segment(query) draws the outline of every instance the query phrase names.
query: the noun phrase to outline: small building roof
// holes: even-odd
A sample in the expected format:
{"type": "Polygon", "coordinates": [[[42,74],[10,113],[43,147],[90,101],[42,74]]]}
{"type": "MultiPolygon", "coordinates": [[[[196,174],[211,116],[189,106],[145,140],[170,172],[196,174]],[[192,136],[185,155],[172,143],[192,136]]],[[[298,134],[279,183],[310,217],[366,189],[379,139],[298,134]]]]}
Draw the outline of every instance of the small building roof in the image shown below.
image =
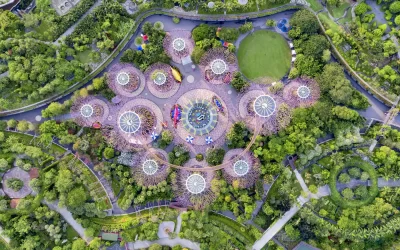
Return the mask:
{"type": "Polygon", "coordinates": [[[301,241],[298,245],[293,248],[292,250],[320,250],[320,249],[310,245],[303,241],[301,241]]]}
{"type": "Polygon", "coordinates": [[[31,168],[29,171],[29,173],[30,179],[34,179],[39,177],[39,169],[37,168],[31,168]]]}
{"type": "Polygon", "coordinates": [[[18,205],[21,199],[12,199],[10,202],[10,207],[13,209],[15,209],[18,205]]]}
{"type": "Polygon", "coordinates": [[[118,241],[119,235],[118,233],[112,233],[102,232],[101,235],[102,240],[113,241],[118,241]]]}

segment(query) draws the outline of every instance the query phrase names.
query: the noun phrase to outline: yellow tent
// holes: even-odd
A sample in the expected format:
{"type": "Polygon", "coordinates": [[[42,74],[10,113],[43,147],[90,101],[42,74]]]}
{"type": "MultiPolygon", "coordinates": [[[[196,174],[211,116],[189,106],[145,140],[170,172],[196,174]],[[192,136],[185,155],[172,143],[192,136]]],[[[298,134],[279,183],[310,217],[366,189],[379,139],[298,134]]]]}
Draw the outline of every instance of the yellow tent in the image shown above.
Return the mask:
{"type": "Polygon", "coordinates": [[[177,82],[181,82],[182,80],[181,74],[175,69],[171,67],[172,74],[174,78],[177,82]]]}

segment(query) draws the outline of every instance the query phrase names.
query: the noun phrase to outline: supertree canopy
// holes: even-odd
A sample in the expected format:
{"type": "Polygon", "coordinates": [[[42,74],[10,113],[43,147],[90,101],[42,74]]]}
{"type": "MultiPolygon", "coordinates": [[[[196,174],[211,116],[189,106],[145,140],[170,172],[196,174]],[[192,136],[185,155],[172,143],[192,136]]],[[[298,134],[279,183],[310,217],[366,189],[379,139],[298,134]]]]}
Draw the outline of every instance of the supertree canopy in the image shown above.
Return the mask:
{"type": "Polygon", "coordinates": [[[150,92],[155,96],[159,98],[168,98],[174,95],[179,89],[180,85],[174,78],[171,66],[163,63],[155,63],[148,68],[145,73],[145,76],[147,80],[147,86],[150,92]]]}
{"type": "Polygon", "coordinates": [[[207,51],[203,56],[200,61],[199,65],[204,75],[206,81],[215,84],[230,83],[235,73],[238,69],[238,64],[236,56],[227,49],[223,48],[215,48],[207,51]]]}
{"type": "Polygon", "coordinates": [[[262,90],[251,90],[242,96],[239,102],[239,111],[240,115],[246,122],[249,127],[254,130],[257,128],[263,134],[272,134],[287,126],[290,122],[291,118],[291,109],[288,105],[284,103],[282,98],[280,96],[274,95],[262,90]]]}
{"type": "MultiPolygon", "coordinates": [[[[181,169],[178,173],[178,179],[176,184],[174,187],[177,197],[177,201],[181,207],[192,207],[195,209],[203,209],[207,207],[215,199],[215,195],[211,189],[211,182],[214,177],[214,171],[192,171],[181,169]]],[[[201,163],[197,162],[195,159],[191,159],[188,163],[185,164],[185,168],[186,167],[202,168],[207,164],[203,162],[201,163]]]]}
{"type": "Polygon", "coordinates": [[[71,108],[71,115],[72,117],[78,125],[86,127],[95,126],[96,124],[100,125],[104,123],[107,119],[109,115],[109,108],[108,104],[104,101],[100,99],[96,98],[92,96],[90,96],[83,98],[77,98],[74,102],[71,108]]]}
{"type": "Polygon", "coordinates": [[[191,55],[193,51],[194,47],[194,42],[191,36],[191,32],[190,31],[180,30],[173,30],[171,31],[166,33],[166,35],[164,39],[163,44],[164,49],[169,56],[171,57],[174,62],[178,63],[182,63],[182,59],[191,55]]]}
{"type": "Polygon", "coordinates": [[[223,170],[224,177],[229,184],[236,185],[241,188],[248,188],[254,185],[258,178],[260,174],[260,164],[258,159],[254,157],[251,153],[242,149],[234,149],[228,151],[225,156],[223,164],[228,164],[223,170]]]}
{"type": "Polygon", "coordinates": [[[162,181],[166,179],[169,173],[169,169],[166,163],[168,159],[167,154],[164,150],[151,148],[145,152],[141,152],[140,154],[144,154],[142,155],[140,163],[132,168],[133,173],[133,177],[138,184],[142,186],[152,186],[156,185],[162,181]]]}
{"type": "Polygon", "coordinates": [[[134,97],[140,94],[143,90],[145,86],[145,80],[144,76],[141,71],[135,68],[129,64],[115,64],[110,70],[107,75],[107,81],[110,88],[118,95],[125,97],[134,97]]]}
{"type": "Polygon", "coordinates": [[[318,84],[315,80],[305,77],[297,78],[293,80],[288,84],[287,84],[283,90],[283,97],[286,103],[288,103],[292,107],[308,107],[312,105],[319,99],[320,95],[320,89],[318,84]]]}
{"type": "Polygon", "coordinates": [[[154,140],[154,136],[160,134],[162,129],[161,124],[163,121],[163,116],[159,107],[154,103],[146,99],[136,99],[125,102],[122,107],[116,106],[113,108],[118,109],[113,112],[114,116],[110,116],[108,129],[103,130],[109,143],[121,150],[127,151],[125,150],[132,148],[139,148],[149,143],[154,140]]]}

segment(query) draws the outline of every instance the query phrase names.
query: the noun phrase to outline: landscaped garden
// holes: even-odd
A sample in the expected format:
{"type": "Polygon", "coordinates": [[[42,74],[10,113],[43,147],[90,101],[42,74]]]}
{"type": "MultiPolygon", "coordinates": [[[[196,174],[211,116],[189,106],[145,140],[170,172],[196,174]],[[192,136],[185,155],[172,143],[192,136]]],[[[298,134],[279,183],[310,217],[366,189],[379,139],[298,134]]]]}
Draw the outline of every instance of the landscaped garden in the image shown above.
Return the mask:
{"type": "MultiPolygon", "coordinates": [[[[396,53],[391,39],[384,39],[385,33],[397,18],[389,15],[400,12],[395,3],[382,3],[388,23],[384,25],[375,24],[373,10],[364,2],[355,7],[356,20],[351,24],[349,16],[338,21],[349,25],[343,30],[319,2],[312,1],[311,9],[323,11],[317,14],[282,1],[262,0],[232,0],[207,2],[166,0],[117,2],[107,1],[99,2],[62,38],[58,37],[95,3],[91,0],[81,0],[76,7],[60,9],[53,3],[38,1],[35,9],[19,18],[12,12],[0,10],[0,36],[0,111],[21,107],[56,94],[64,97],[28,112],[10,113],[0,119],[0,229],[4,237],[0,239],[0,248],[66,250],[126,249],[170,250],[197,249],[217,250],[248,249],[291,249],[309,244],[321,249],[390,249],[398,244],[400,194],[399,167],[400,132],[371,119],[383,119],[387,109],[359,92],[340,64],[332,62],[330,40],[364,79],[372,79],[374,84],[391,93],[397,93],[394,62],[396,53]],[[76,82],[81,82],[66,92],[75,91],[69,96],[65,91],[76,82]]],[[[328,8],[334,17],[340,17],[349,4],[329,1],[328,8]]],[[[388,113],[393,115],[388,123],[392,122],[399,109],[393,107],[388,113]]]]}
{"type": "Polygon", "coordinates": [[[291,65],[291,53],[288,42],[278,33],[270,31],[261,30],[250,34],[242,41],[241,41],[238,52],[238,59],[241,72],[249,79],[255,82],[267,84],[277,81],[287,74],[291,65]]]}

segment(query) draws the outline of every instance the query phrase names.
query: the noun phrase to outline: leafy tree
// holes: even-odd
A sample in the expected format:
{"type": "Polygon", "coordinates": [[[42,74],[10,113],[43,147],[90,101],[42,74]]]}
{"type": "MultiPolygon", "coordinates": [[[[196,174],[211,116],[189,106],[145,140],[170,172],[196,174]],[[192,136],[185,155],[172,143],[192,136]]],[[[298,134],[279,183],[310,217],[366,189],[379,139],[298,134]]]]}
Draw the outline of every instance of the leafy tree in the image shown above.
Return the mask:
{"type": "Polygon", "coordinates": [[[156,244],[152,244],[149,248],[149,250],[162,250],[163,248],[160,244],[154,243],[156,244]]]}
{"type": "Polygon", "coordinates": [[[266,25],[270,27],[274,27],[276,25],[276,21],[272,19],[267,19],[266,24],[266,25]]]}
{"type": "Polygon", "coordinates": [[[253,28],[253,23],[251,22],[246,22],[246,23],[239,27],[239,32],[243,34],[252,30],[253,28]]]}
{"type": "Polygon", "coordinates": [[[348,188],[344,188],[346,189],[342,190],[342,194],[345,199],[349,200],[353,199],[354,195],[353,191],[351,190],[353,189],[348,188]]]}
{"type": "Polygon", "coordinates": [[[361,176],[361,172],[360,168],[356,167],[352,167],[354,168],[350,168],[348,171],[349,175],[354,178],[360,178],[361,176]]]}
{"type": "Polygon", "coordinates": [[[390,12],[394,14],[395,14],[400,12],[400,1],[394,1],[389,7],[390,12]]]}
{"type": "Polygon", "coordinates": [[[222,27],[219,32],[219,37],[223,40],[231,42],[235,42],[238,38],[240,34],[238,29],[234,28],[224,27],[222,27]]]}
{"type": "Polygon", "coordinates": [[[360,116],[357,111],[353,110],[343,106],[336,106],[332,108],[332,114],[336,116],[340,119],[351,121],[355,121],[359,119],[360,117],[360,116]]]}
{"type": "MultiPolygon", "coordinates": [[[[310,35],[318,33],[318,32],[320,28],[319,24],[315,16],[310,11],[306,10],[300,10],[295,13],[292,17],[290,21],[290,23],[292,26],[294,30],[299,29],[300,33],[310,35]]],[[[289,32],[289,36],[292,36],[291,32],[289,32]]]]}
{"type": "Polygon", "coordinates": [[[371,8],[368,4],[364,3],[366,2],[362,2],[358,4],[355,9],[355,14],[358,16],[362,16],[367,12],[372,9],[371,8]]]}
{"type": "Polygon", "coordinates": [[[215,37],[216,31],[216,27],[207,25],[208,24],[201,24],[192,30],[192,36],[195,42],[197,42],[206,39],[211,39],[215,37]]]}
{"type": "Polygon", "coordinates": [[[239,92],[243,92],[249,88],[250,86],[249,82],[246,81],[240,72],[236,72],[234,76],[234,77],[231,82],[231,86],[237,91],[239,92]]]}
{"type": "Polygon", "coordinates": [[[8,170],[9,169],[10,169],[8,161],[6,159],[0,158],[0,172],[4,172],[8,170]]]}
{"type": "Polygon", "coordinates": [[[13,119],[11,119],[7,121],[7,125],[9,129],[14,129],[16,127],[17,123],[17,121],[13,119]]]}
{"type": "Polygon", "coordinates": [[[288,237],[293,240],[296,240],[300,238],[300,232],[299,230],[294,228],[292,224],[288,224],[286,225],[285,226],[285,231],[288,237]]]}
{"type": "Polygon", "coordinates": [[[233,148],[244,148],[249,140],[250,138],[250,132],[247,128],[244,122],[236,122],[238,123],[234,123],[228,132],[226,136],[226,140],[227,142],[228,148],[232,149],[233,148]]]}
{"type": "Polygon", "coordinates": [[[338,179],[340,183],[349,183],[351,179],[349,175],[347,173],[344,173],[340,174],[338,179]]]}
{"type": "Polygon", "coordinates": [[[106,159],[110,159],[114,158],[114,149],[109,147],[108,147],[104,150],[103,154],[106,159]]]}
{"type": "Polygon", "coordinates": [[[306,41],[301,43],[300,46],[302,53],[306,56],[311,56],[315,58],[321,58],[325,50],[329,49],[329,44],[325,36],[319,35],[312,35],[306,41]]]}
{"type": "Polygon", "coordinates": [[[225,154],[225,150],[221,148],[215,148],[213,149],[209,149],[207,150],[206,159],[207,163],[211,165],[211,166],[215,166],[221,164],[223,160],[225,154]]]}
{"type": "Polygon", "coordinates": [[[15,191],[20,191],[23,186],[24,185],[22,180],[15,178],[10,178],[9,180],[8,178],[6,182],[8,187],[15,191]]]}
{"type": "Polygon", "coordinates": [[[72,250],[83,250],[87,249],[85,241],[83,239],[79,238],[80,239],[75,240],[72,245],[72,250]]]}
{"type": "Polygon", "coordinates": [[[68,193],[67,204],[67,205],[73,208],[75,208],[83,205],[86,200],[87,199],[85,189],[84,191],[83,187],[77,187],[73,189],[68,193]]]}
{"type": "Polygon", "coordinates": [[[163,130],[161,134],[161,138],[158,143],[160,148],[164,149],[172,142],[174,137],[172,132],[169,130],[163,130]]]}

